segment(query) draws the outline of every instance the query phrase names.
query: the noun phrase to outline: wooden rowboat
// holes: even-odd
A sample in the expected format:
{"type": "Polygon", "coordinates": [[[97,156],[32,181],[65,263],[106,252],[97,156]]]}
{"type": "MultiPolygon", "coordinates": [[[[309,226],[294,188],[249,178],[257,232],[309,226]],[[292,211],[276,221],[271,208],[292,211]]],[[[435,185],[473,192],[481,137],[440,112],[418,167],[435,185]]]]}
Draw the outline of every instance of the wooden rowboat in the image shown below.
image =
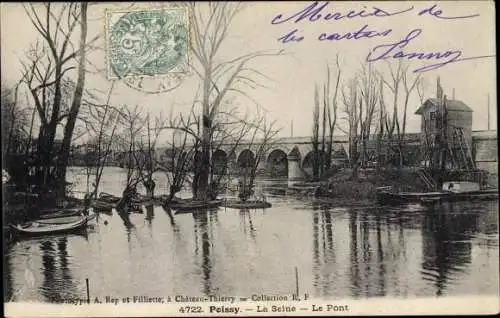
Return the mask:
{"type": "Polygon", "coordinates": [[[82,209],[76,208],[69,208],[60,209],[62,208],[58,208],[54,209],[49,209],[41,210],[40,213],[41,214],[40,219],[49,219],[62,217],[77,216],[81,215],[82,211],[82,209]]]}
{"type": "Polygon", "coordinates": [[[115,206],[115,204],[113,203],[102,201],[99,198],[98,200],[94,200],[91,204],[91,206],[94,210],[99,211],[108,211],[112,210],[115,206]]]}
{"type": "Polygon", "coordinates": [[[241,209],[252,209],[269,208],[272,206],[269,202],[261,201],[249,201],[245,202],[232,200],[230,201],[225,201],[224,206],[228,208],[241,209]]]}
{"type": "Polygon", "coordinates": [[[443,191],[431,192],[392,192],[384,190],[377,192],[377,201],[382,204],[395,204],[418,203],[452,202],[457,201],[484,200],[493,200],[498,199],[498,189],[492,189],[490,190],[483,190],[460,192],[443,191]]]}
{"type": "Polygon", "coordinates": [[[73,223],[78,221],[83,217],[84,217],[89,221],[97,217],[96,213],[92,213],[88,215],[86,215],[82,214],[73,216],[65,216],[50,218],[38,219],[40,220],[32,221],[42,224],[68,224],[73,223]]]}
{"type": "Polygon", "coordinates": [[[98,200],[101,202],[115,204],[119,202],[121,198],[104,192],[100,192],[98,200]]]}
{"type": "Polygon", "coordinates": [[[441,198],[426,198],[424,197],[420,199],[420,203],[423,205],[426,205],[431,206],[440,202],[441,200],[441,198]]]}
{"type": "Polygon", "coordinates": [[[170,204],[170,209],[175,210],[177,214],[181,213],[185,213],[192,212],[198,210],[204,210],[212,208],[218,207],[222,204],[222,200],[202,201],[187,201],[182,200],[185,202],[174,202],[170,204]]]}
{"type": "Polygon", "coordinates": [[[68,219],[74,217],[70,217],[64,218],[66,222],[60,223],[54,219],[48,219],[41,221],[29,222],[24,224],[12,225],[10,226],[17,234],[30,236],[54,234],[75,232],[82,229],[86,226],[89,219],[87,216],[82,216],[72,219],[68,219]]]}

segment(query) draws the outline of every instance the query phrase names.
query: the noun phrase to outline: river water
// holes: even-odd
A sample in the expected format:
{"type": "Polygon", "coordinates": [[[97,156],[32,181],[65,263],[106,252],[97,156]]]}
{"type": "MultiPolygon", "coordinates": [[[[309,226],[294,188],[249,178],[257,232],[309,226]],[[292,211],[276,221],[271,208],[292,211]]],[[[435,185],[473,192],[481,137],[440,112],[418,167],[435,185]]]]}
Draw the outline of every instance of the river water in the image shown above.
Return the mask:
{"type": "MultiPolygon", "coordinates": [[[[326,299],[380,297],[406,297],[462,295],[499,295],[499,260],[498,201],[487,202],[443,204],[434,209],[425,208],[418,205],[402,207],[343,207],[316,203],[311,199],[267,195],[273,208],[252,210],[220,209],[201,213],[175,215],[173,224],[161,206],[130,216],[133,226],[126,226],[117,214],[100,214],[84,235],[64,235],[17,241],[4,254],[4,300],[56,302],[72,298],[86,298],[86,279],[88,279],[91,298],[108,296],[119,297],[139,296],[162,297],[179,295],[192,296],[223,295],[242,297],[257,295],[290,295],[297,290],[295,268],[297,268],[299,292],[326,299]]],[[[118,168],[106,168],[100,190],[120,195],[125,172],[118,168]]],[[[69,177],[75,184],[75,190],[84,189],[85,180],[79,168],[70,169],[69,177]]],[[[158,175],[156,194],[164,193],[165,177],[158,175]]]]}

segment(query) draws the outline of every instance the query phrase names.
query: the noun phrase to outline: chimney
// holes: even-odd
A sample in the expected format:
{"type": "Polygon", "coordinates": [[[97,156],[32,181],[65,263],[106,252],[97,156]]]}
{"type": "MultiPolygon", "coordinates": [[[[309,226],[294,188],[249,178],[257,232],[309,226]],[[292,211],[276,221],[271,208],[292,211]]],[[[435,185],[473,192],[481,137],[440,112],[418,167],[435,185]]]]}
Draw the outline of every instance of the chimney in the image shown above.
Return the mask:
{"type": "Polygon", "coordinates": [[[443,90],[440,82],[440,78],[438,75],[437,80],[437,82],[436,97],[437,98],[439,102],[441,102],[443,98],[443,90]]]}

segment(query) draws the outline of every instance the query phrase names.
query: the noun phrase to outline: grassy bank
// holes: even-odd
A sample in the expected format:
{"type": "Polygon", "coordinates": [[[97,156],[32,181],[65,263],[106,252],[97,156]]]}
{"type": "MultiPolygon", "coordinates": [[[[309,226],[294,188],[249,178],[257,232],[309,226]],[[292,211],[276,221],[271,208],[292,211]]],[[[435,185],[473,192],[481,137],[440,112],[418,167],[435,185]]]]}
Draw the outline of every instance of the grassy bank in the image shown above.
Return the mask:
{"type": "Polygon", "coordinates": [[[378,187],[390,186],[401,191],[428,191],[429,189],[414,169],[404,169],[383,169],[379,170],[373,169],[364,169],[358,171],[358,176],[356,179],[352,178],[352,169],[344,169],[339,171],[325,180],[314,182],[303,182],[296,185],[299,187],[315,186],[314,195],[320,198],[327,198],[340,200],[348,202],[350,201],[354,202],[361,201],[364,203],[373,202],[376,198],[376,192],[378,187]]]}

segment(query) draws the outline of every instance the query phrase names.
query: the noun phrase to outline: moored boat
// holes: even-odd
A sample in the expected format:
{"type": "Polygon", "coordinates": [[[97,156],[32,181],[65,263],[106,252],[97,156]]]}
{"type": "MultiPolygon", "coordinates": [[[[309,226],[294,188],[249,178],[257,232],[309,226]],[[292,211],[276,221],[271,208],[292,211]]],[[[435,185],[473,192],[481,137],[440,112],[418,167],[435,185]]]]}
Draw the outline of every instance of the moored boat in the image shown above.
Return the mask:
{"type": "Polygon", "coordinates": [[[73,223],[81,219],[82,218],[86,218],[88,222],[89,221],[97,217],[96,213],[91,213],[87,214],[81,213],[78,215],[64,216],[60,216],[49,218],[41,218],[37,220],[31,222],[36,222],[42,224],[68,224],[73,223]]]}
{"type": "Polygon", "coordinates": [[[388,188],[379,188],[377,192],[377,201],[382,204],[402,204],[411,203],[434,204],[438,202],[466,201],[475,200],[493,200],[498,199],[498,189],[486,189],[480,190],[478,185],[471,182],[445,182],[443,185],[443,190],[432,192],[394,192],[388,188]]]}
{"type": "Polygon", "coordinates": [[[441,202],[441,198],[425,198],[425,197],[420,199],[420,203],[423,205],[431,206],[436,204],[440,202],[441,202]]]}
{"type": "Polygon", "coordinates": [[[90,216],[83,216],[75,217],[58,218],[41,220],[29,222],[23,224],[11,225],[11,227],[17,234],[22,235],[27,235],[31,236],[38,235],[46,235],[51,234],[68,233],[80,230],[86,226],[90,216]]]}
{"type": "Polygon", "coordinates": [[[99,211],[111,211],[115,206],[115,204],[113,203],[102,201],[99,198],[98,200],[94,200],[91,204],[91,206],[94,210],[99,211]]]}
{"type": "Polygon", "coordinates": [[[172,202],[169,207],[173,210],[175,210],[177,214],[180,213],[191,212],[197,210],[204,210],[218,207],[222,204],[222,200],[200,201],[181,200],[183,201],[179,202],[172,202]]]}
{"type": "Polygon", "coordinates": [[[114,203],[116,204],[121,198],[105,192],[101,192],[99,195],[99,200],[103,202],[114,203]]]}
{"type": "Polygon", "coordinates": [[[256,200],[254,201],[246,201],[246,202],[234,200],[229,200],[224,202],[224,206],[228,208],[241,209],[252,209],[269,208],[272,206],[269,202],[256,200]]]}
{"type": "Polygon", "coordinates": [[[79,208],[55,208],[53,209],[45,209],[40,211],[40,219],[47,219],[63,217],[77,216],[81,215],[83,209],[79,208]]]}

